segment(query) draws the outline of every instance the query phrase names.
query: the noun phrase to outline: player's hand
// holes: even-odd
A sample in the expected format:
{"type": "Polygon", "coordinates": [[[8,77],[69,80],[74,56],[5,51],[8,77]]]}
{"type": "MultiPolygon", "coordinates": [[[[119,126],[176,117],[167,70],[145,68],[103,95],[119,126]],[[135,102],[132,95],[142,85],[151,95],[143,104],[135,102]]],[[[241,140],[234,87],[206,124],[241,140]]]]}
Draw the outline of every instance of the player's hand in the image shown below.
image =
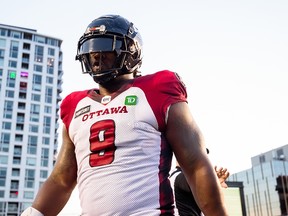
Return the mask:
{"type": "Polygon", "coordinates": [[[220,183],[223,188],[227,188],[228,186],[225,181],[226,181],[226,180],[229,176],[230,174],[227,169],[228,168],[219,167],[219,169],[216,165],[214,168],[215,170],[220,183]]]}

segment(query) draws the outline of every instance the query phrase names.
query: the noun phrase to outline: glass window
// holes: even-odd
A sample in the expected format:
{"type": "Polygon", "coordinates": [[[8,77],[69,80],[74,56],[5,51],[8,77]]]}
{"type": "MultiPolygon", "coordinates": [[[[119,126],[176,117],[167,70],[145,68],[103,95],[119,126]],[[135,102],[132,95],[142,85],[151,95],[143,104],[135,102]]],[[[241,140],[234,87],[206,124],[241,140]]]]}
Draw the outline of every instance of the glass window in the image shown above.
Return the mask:
{"type": "Polygon", "coordinates": [[[41,72],[42,72],[43,68],[44,67],[40,65],[36,65],[35,63],[34,67],[34,71],[41,72]]]}
{"type": "Polygon", "coordinates": [[[32,89],[36,91],[41,91],[42,77],[41,75],[33,74],[33,80],[32,89]]]}
{"type": "Polygon", "coordinates": [[[50,106],[45,106],[44,108],[44,112],[47,113],[51,114],[52,112],[52,107],[50,106]]]}
{"type": "Polygon", "coordinates": [[[19,43],[18,41],[11,41],[10,46],[10,48],[9,57],[13,58],[17,58],[18,57],[19,43]]]}
{"type": "Polygon", "coordinates": [[[12,119],[13,109],[13,101],[11,101],[5,100],[4,103],[4,107],[3,118],[10,119],[12,119]]]}
{"type": "Polygon", "coordinates": [[[44,52],[44,48],[45,47],[41,46],[36,45],[35,48],[35,60],[34,58],[35,62],[41,62],[42,64],[43,60],[44,52]]]}
{"type": "Polygon", "coordinates": [[[0,49],[0,58],[4,59],[5,54],[5,50],[4,49],[0,49]]]}
{"type": "Polygon", "coordinates": [[[48,55],[53,56],[55,55],[55,49],[51,48],[48,48],[48,55]]]}
{"type": "Polygon", "coordinates": [[[30,123],[29,128],[29,132],[39,133],[38,132],[38,125],[31,125],[30,123]]]}
{"type": "Polygon", "coordinates": [[[5,39],[1,39],[0,37],[0,47],[5,48],[6,48],[6,40],[5,39]]]}
{"type": "Polygon", "coordinates": [[[4,155],[0,155],[0,164],[6,164],[4,165],[8,164],[8,156],[4,155]]]}
{"type": "Polygon", "coordinates": [[[45,101],[46,103],[50,103],[51,104],[52,103],[53,89],[52,87],[46,87],[45,92],[45,101]]]}
{"type": "Polygon", "coordinates": [[[8,87],[14,88],[15,86],[16,72],[17,71],[8,70],[8,73],[6,85],[8,87]]]}
{"type": "Polygon", "coordinates": [[[27,157],[26,161],[26,165],[33,166],[37,165],[36,164],[36,158],[28,157],[27,157]]]}
{"type": "Polygon", "coordinates": [[[11,30],[10,35],[10,37],[16,38],[20,39],[21,37],[21,32],[13,30],[11,30]]]}
{"type": "Polygon", "coordinates": [[[3,167],[0,167],[0,186],[5,186],[6,177],[7,173],[7,169],[3,167]]]}
{"type": "Polygon", "coordinates": [[[12,171],[12,176],[17,176],[15,177],[20,176],[20,169],[18,168],[13,168],[12,171]]]}
{"type": "Polygon", "coordinates": [[[10,133],[1,133],[0,148],[0,152],[8,152],[9,150],[10,137],[10,133]]]}
{"type": "Polygon", "coordinates": [[[45,180],[48,176],[48,171],[44,170],[40,170],[40,178],[45,178],[45,180]]]}
{"type": "Polygon", "coordinates": [[[13,68],[17,68],[17,61],[9,60],[8,65],[9,67],[13,68]]]}
{"type": "Polygon", "coordinates": [[[40,112],[40,105],[36,104],[31,104],[31,108],[30,113],[37,114],[41,113],[40,112]]]}
{"type": "Polygon", "coordinates": [[[46,167],[48,167],[49,157],[49,149],[45,148],[42,148],[41,157],[41,166],[46,167]]]}
{"type": "Polygon", "coordinates": [[[35,35],[34,40],[35,41],[41,43],[45,43],[45,37],[37,35],[35,35]]]}
{"type": "Polygon", "coordinates": [[[49,145],[50,143],[50,138],[48,137],[43,137],[42,139],[42,143],[46,145],[49,145]]]}
{"type": "Polygon", "coordinates": [[[46,83],[49,84],[53,84],[53,77],[46,77],[46,83]]]}
{"type": "Polygon", "coordinates": [[[14,91],[8,90],[6,90],[5,95],[6,97],[10,98],[14,98],[14,91]]]}
{"type": "Polygon", "coordinates": [[[25,188],[34,188],[35,171],[36,170],[30,169],[26,169],[25,176],[25,188]]]}
{"type": "Polygon", "coordinates": [[[54,70],[54,58],[49,58],[51,57],[47,58],[47,73],[49,74],[53,74],[54,70]]]}
{"type": "Polygon", "coordinates": [[[36,94],[32,93],[31,97],[32,101],[36,101],[40,102],[41,98],[41,95],[40,94],[36,94]]]}
{"type": "Polygon", "coordinates": [[[23,71],[21,71],[20,74],[20,76],[24,78],[28,78],[29,72],[23,71]]]}
{"type": "Polygon", "coordinates": [[[2,129],[11,130],[11,127],[12,123],[10,122],[4,122],[6,121],[2,122],[2,129]]]}
{"type": "Polygon", "coordinates": [[[38,138],[37,136],[33,136],[29,135],[28,137],[28,141],[27,152],[29,154],[36,155],[37,151],[37,142],[38,138]]]}
{"type": "Polygon", "coordinates": [[[48,134],[50,134],[50,131],[51,127],[50,129],[51,125],[51,117],[45,116],[44,115],[43,128],[43,133],[48,134]]]}
{"type": "Polygon", "coordinates": [[[14,156],[21,156],[22,152],[22,146],[15,146],[14,149],[14,156]]]}
{"type": "Polygon", "coordinates": [[[16,134],[15,137],[15,141],[20,142],[24,141],[23,140],[23,135],[21,134],[16,134]]]}
{"type": "Polygon", "coordinates": [[[17,165],[21,164],[21,157],[13,157],[13,164],[17,164],[17,165]]]}
{"type": "Polygon", "coordinates": [[[33,199],[34,197],[34,192],[30,191],[24,191],[24,198],[29,199],[33,199]]]}
{"type": "Polygon", "coordinates": [[[23,102],[18,102],[18,109],[25,110],[26,104],[23,102]]]}

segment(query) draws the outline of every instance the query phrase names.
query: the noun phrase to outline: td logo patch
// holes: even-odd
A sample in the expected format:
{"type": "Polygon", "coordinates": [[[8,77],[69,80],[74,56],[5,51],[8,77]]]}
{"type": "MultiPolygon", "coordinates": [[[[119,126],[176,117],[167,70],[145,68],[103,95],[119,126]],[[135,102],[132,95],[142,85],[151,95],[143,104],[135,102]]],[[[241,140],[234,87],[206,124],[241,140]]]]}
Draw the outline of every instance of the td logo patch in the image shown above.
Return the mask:
{"type": "Polygon", "coordinates": [[[126,96],[125,101],[125,105],[129,105],[127,106],[131,105],[129,106],[133,105],[136,105],[137,103],[137,99],[138,99],[136,95],[129,95],[131,96],[126,96]]]}

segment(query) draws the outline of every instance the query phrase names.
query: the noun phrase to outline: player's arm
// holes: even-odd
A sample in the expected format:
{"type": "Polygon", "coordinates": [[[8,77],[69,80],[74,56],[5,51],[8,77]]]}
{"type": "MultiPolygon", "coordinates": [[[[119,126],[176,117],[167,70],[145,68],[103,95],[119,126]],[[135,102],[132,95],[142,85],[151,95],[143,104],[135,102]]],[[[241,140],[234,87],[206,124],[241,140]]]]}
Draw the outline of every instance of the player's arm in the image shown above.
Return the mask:
{"type": "Polygon", "coordinates": [[[168,116],[166,135],[167,139],[171,146],[178,162],[183,172],[192,191],[196,201],[200,208],[206,216],[224,216],[228,215],[227,211],[224,204],[224,199],[218,179],[211,163],[207,156],[206,149],[203,138],[199,129],[193,118],[187,103],[183,102],[181,102],[171,105],[168,116]]]}
{"type": "Polygon", "coordinates": [[[32,205],[32,207],[36,209],[46,216],[55,216],[60,212],[67,202],[76,184],[77,166],[74,150],[74,145],[70,139],[67,132],[65,126],[63,126],[62,137],[63,137],[63,141],[60,152],[57,159],[55,166],[51,174],[42,186],[39,191],[32,205]]]}

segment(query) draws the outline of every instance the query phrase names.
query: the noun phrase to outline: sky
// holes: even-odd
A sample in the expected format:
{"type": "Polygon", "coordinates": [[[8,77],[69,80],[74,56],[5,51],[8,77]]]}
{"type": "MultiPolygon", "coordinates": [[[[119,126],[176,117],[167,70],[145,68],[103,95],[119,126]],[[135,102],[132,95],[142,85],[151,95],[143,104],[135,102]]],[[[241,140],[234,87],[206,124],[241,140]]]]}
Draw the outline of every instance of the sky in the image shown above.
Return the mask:
{"type": "Polygon", "coordinates": [[[288,0],[201,0],[159,0],[155,1],[109,0],[61,1],[51,0],[43,3],[35,0],[2,1],[0,8],[0,23],[35,29],[38,33],[62,39],[63,63],[63,92],[60,96],[64,97],[72,91],[97,87],[90,77],[81,73],[80,63],[75,61],[77,42],[89,23],[96,18],[105,14],[118,14],[133,22],[138,27],[144,42],[144,56],[141,70],[143,75],[166,69],[176,72],[181,76],[186,85],[188,94],[188,102],[194,117],[205,138],[206,144],[210,151],[209,157],[214,165],[227,167],[231,174],[251,168],[251,157],[255,156],[281,146],[288,144],[288,0]]]}

